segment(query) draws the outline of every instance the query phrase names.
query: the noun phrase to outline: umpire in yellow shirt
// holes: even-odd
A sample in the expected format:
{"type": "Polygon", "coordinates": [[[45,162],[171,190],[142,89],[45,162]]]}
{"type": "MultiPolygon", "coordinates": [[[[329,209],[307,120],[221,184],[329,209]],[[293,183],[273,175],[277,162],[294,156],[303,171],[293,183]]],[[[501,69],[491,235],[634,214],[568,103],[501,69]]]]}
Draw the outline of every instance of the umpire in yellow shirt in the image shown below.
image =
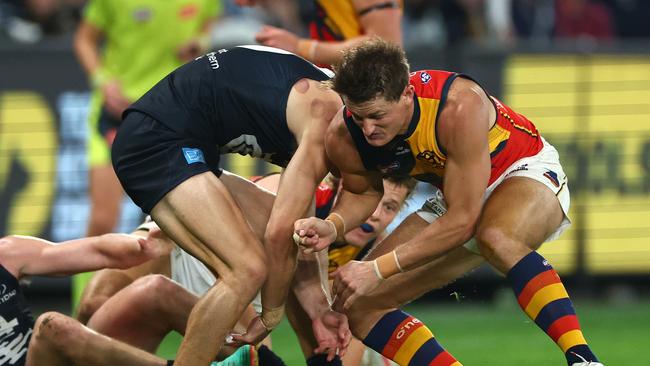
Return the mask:
{"type": "Polygon", "coordinates": [[[119,216],[123,193],[110,161],[110,146],[121,121],[121,113],[158,81],[181,64],[194,58],[209,47],[209,32],[221,9],[219,0],[89,0],[84,11],[83,19],[75,35],[74,46],[76,54],[92,83],[94,89],[88,116],[89,130],[88,150],[89,154],[89,185],[91,209],[86,235],[98,235],[113,231],[119,216]]]}

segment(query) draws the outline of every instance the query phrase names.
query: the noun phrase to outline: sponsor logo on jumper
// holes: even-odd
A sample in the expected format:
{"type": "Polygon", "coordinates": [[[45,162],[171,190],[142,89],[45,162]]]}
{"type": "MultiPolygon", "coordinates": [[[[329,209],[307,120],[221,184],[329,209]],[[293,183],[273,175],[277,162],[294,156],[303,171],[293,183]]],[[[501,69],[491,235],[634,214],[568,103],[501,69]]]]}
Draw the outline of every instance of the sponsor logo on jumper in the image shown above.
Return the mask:
{"type": "Polygon", "coordinates": [[[183,147],[182,150],[185,158],[188,164],[199,163],[205,163],[205,159],[203,153],[200,149],[196,148],[191,148],[183,147]]]}
{"type": "Polygon", "coordinates": [[[413,318],[410,320],[400,328],[396,335],[396,339],[398,340],[402,338],[411,328],[416,328],[421,325],[421,321],[415,318],[413,318]]]}
{"type": "Polygon", "coordinates": [[[211,52],[206,55],[212,69],[215,70],[219,68],[219,63],[216,57],[216,52],[211,52]]]}
{"type": "Polygon", "coordinates": [[[8,301],[12,298],[17,295],[17,291],[16,289],[10,290],[12,291],[7,292],[7,286],[3,284],[0,291],[0,304],[2,304],[8,301]]]}

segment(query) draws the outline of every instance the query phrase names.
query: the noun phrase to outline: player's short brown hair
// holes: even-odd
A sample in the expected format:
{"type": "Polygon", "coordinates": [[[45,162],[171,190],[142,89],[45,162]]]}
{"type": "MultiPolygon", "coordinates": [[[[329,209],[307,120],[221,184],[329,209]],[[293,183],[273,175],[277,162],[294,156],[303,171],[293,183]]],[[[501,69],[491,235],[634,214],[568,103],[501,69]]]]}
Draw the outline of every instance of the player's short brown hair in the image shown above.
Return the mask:
{"type": "Polygon", "coordinates": [[[332,89],[346,98],[350,103],[359,104],[370,101],[378,97],[382,97],[389,101],[397,101],[400,97],[409,80],[409,66],[404,52],[399,45],[377,38],[373,38],[347,50],[340,62],[334,65],[335,75],[331,82],[332,89]]]}

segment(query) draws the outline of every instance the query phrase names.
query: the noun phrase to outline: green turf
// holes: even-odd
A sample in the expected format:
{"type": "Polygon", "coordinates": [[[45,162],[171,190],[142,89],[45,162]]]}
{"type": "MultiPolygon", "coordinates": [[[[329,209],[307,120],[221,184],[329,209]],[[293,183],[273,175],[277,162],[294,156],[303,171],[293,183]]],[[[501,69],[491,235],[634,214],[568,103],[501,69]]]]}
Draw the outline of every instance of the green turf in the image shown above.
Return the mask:
{"type": "MultiPolygon", "coordinates": [[[[410,305],[407,311],[424,321],[431,329],[442,344],[466,366],[476,365],[487,366],[534,366],[565,365],[564,357],[559,350],[521,311],[514,303],[500,306],[473,304],[445,305],[410,305]]],[[[633,304],[617,305],[602,304],[592,301],[580,301],[576,305],[583,329],[591,346],[607,366],[632,365],[650,365],[650,301],[644,301],[633,304]]],[[[288,366],[305,364],[293,334],[285,321],[273,334],[274,349],[285,361],[288,366]]],[[[173,356],[173,351],[169,348],[165,350],[167,356],[173,356]]]]}

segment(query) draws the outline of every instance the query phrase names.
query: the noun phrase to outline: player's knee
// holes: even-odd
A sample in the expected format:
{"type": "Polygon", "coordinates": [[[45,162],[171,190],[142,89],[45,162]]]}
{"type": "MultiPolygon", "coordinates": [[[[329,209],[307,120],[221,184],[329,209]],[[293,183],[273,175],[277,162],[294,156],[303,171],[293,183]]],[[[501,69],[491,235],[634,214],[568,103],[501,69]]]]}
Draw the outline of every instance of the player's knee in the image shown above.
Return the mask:
{"type": "Polygon", "coordinates": [[[93,296],[89,296],[82,299],[78,306],[77,316],[77,320],[84,324],[88,322],[88,321],[103,304],[108,300],[109,296],[99,295],[95,295],[93,296]]]}
{"type": "Polygon", "coordinates": [[[508,233],[502,229],[497,227],[479,227],[476,233],[476,238],[478,247],[483,257],[490,261],[493,259],[500,258],[504,252],[509,250],[516,244],[508,233]]]}
{"type": "Polygon", "coordinates": [[[178,288],[172,281],[172,280],[165,276],[160,274],[152,274],[145,276],[138,279],[134,282],[134,286],[137,286],[138,292],[145,294],[155,294],[157,298],[168,298],[168,296],[173,296],[178,288]]]}
{"type": "Polygon", "coordinates": [[[262,256],[254,258],[250,261],[247,261],[246,265],[242,269],[240,278],[249,283],[252,287],[256,289],[262,286],[262,285],[266,280],[268,272],[266,262],[262,256]]]}
{"type": "Polygon", "coordinates": [[[83,341],[83,337],[78,330],[81,329],[81,325],[72,319],[62,314],[55,312],[46,312],[37,318],[34,328],[33,338],[42,344],[46,344],[65,353],[77,343],[83,341]]]}

